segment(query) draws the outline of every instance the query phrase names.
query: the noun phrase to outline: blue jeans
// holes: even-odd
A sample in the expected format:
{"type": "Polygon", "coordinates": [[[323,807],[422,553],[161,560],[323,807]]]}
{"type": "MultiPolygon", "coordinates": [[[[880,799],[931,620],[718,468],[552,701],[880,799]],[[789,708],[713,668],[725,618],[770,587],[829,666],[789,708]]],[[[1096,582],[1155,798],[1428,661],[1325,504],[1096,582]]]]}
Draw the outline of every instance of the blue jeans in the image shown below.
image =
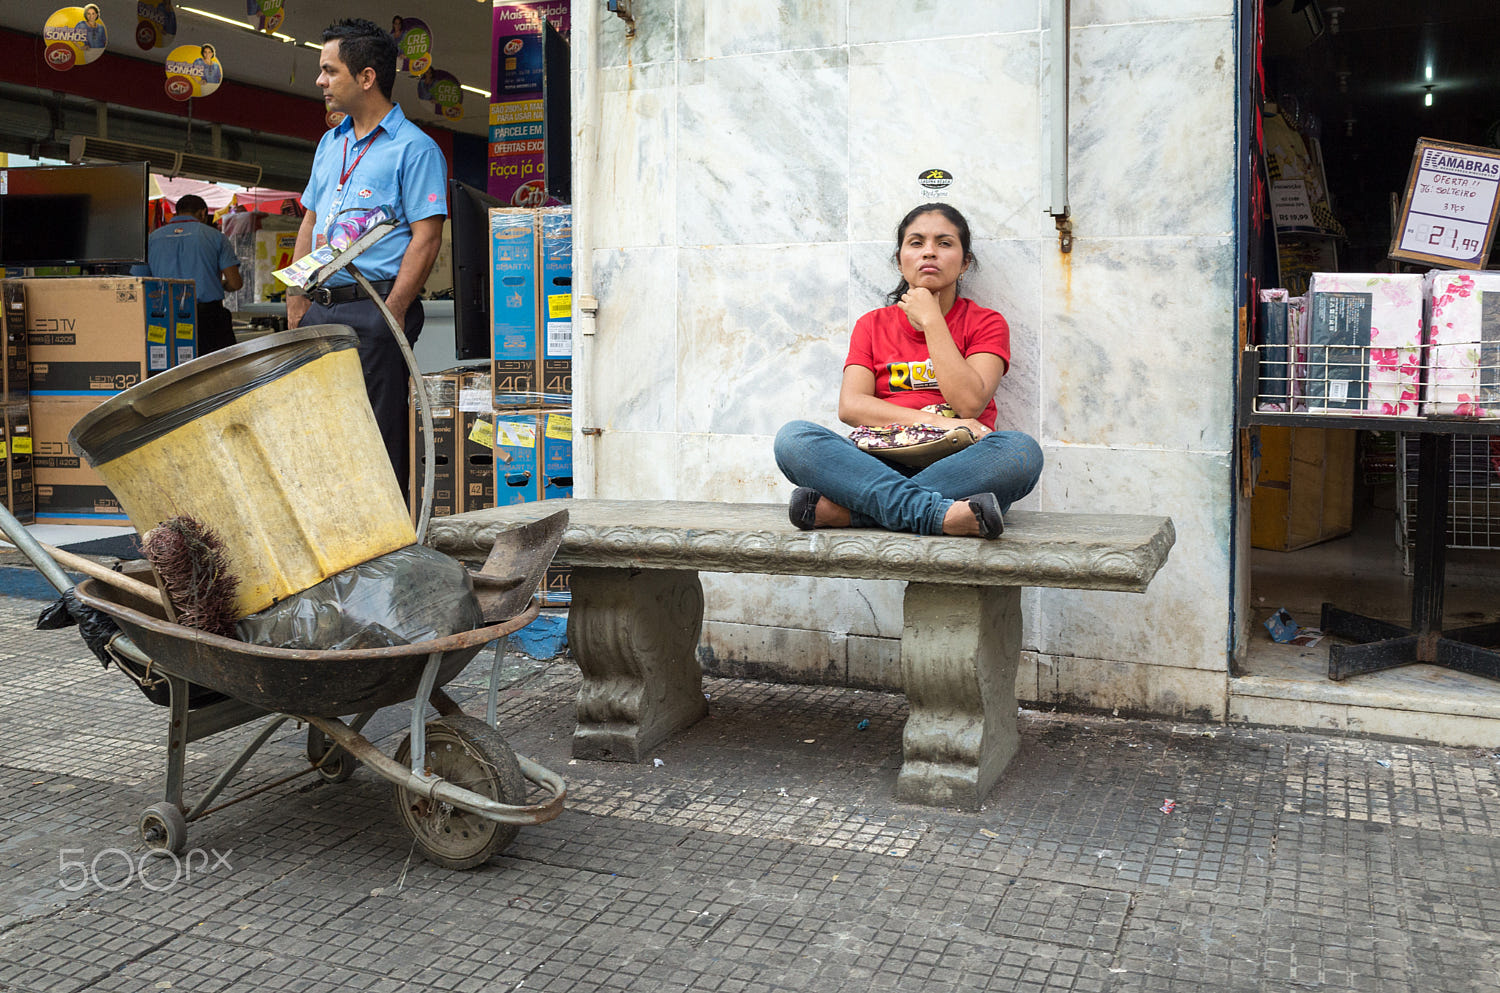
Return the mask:
{"type": "Polygon", "coordinates": [[[954,501],[983,492],[994,492],[1004,511],[1034,488],[1042,471],[1043,455],[1037,442],[1021,431],[995,431],[965,449],[920,470],[891,463],[860,450],[850,439],[818,424],[799,420],[786,424],[775,437],[774,454],[780,471],[795,485],[809,487],[851,511],[853,527],[882,527],[888,530],[934,535],[941,534],[944,515],[954,501]]]}

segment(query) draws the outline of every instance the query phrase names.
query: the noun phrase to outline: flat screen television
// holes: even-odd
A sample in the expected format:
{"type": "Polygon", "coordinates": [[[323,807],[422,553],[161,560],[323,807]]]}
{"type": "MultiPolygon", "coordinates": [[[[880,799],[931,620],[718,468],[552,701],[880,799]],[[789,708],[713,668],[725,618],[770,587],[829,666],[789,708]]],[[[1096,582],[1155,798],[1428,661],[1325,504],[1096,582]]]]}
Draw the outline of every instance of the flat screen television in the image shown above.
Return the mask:
{"type": "Polygon", "coordinates": [[[448,204],[450,226],[455,336],[455,358],[460,360],[489,358],[492,353],[490,243],[489,208],[506,206],[503,201],[455,179],[449,179],[448,204]]]}
{"type": "Polygon", "coordinates": [[[544,29],[544,53],[542,85],[544,116],[544,176],[549,202],[571,203],[571,132],[570,57],[568,40],[548,21],[544,29]]]}
{"type": "Polygon", "coordinates": [[[146,162],[113,164],[0,168],[0,264],[21,267],[64,265],[106,266],[146,262],[148,229],[148,167],[146,162]]]}

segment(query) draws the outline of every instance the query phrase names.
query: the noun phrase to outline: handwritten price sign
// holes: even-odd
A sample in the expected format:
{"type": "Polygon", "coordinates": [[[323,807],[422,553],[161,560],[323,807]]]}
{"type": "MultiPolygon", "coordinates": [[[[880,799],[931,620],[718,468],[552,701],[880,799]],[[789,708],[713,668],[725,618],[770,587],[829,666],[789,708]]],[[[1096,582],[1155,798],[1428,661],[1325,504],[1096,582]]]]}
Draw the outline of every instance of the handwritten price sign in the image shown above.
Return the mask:
{"type": "Polygon", "coordinates": [[[1500,200],[1500,150],[1435,141],[1424,138],[1417,143],[1405,196],[1389,255],[1393,258],[1421,261],[1457,268],[1482,269],[1488,257],[1500,200]]]}

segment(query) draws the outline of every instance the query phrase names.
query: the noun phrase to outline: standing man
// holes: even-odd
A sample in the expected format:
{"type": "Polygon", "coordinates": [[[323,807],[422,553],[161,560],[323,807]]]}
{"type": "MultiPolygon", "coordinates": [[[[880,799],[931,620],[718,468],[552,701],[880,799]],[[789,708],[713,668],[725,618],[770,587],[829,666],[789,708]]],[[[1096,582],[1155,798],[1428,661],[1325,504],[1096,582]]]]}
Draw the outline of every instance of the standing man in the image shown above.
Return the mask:
{"type": "MultiPolygon", "coordinates": [[[[323,90],[326,109],[347,116],[321,139],[301,202],[306,209],[296,240],[296,259],[327,243],[331,228],[344,212],[362,212],[378,206],[391,208],[398,226],[368,248],[353,262],[384,300],[410,344],[416,341],[425,319],[418,295],[437,257],[446,210],[446,164],[438,145],[411,121],[391,99],[398,49],[392,36],[367,19],[343,19],[324,31],[318,85],[323,90]]],[[[341,324],[355,329],[369,399],[403,493],[407,487],[407,446],[408,372],[402,353],[377,306],[347,272],[341,271],[309,295],[287,295],[288,325],[341,324]]]]}
{"type": "Polygon", "coordinates": [[[235,345],[232,316],[222,303],[225,292],[239,290],[243,285],[237,256],[225,237],[210,222],[205,200],[189,193],[178,199],[173,218],[152,232],[148,241],[148,264],[132,267],[132,275],[165,278],[192,279],[195,284],[200,355],[235,345]]]}

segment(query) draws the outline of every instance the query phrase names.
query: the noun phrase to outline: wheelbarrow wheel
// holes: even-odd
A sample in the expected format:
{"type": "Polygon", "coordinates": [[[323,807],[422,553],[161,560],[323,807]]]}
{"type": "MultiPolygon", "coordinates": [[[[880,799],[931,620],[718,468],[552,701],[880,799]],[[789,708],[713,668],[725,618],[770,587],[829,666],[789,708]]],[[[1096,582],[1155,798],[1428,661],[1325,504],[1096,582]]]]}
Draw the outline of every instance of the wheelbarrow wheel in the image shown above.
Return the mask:
{"type": "Polygon", "coordinates": [[[353,774],[359,763],[356,759],[345,750],[334,745],[325,733],[315,725],[309,724],[307,731],[307,739],[306,752],[308,759],[316,768],[319,776],[327,783],[340,783],[348,780],[353,774]],[[331,749],[333,754],[324,759],[331,749]]]}
{"type": "MultiPolygon", "coordinates": [[[[523,805],[528,787],[512,749],[500,734],[483,721],[463,714],[438,718],[426,726],[427,770],[448,782],[499,803],[523,805]]],[[[399,818],[427,859],[446,868],[467,869],[481,864],[514,841],[520,826],[502,824],[472,812],[415,794],[398,785],[394,789],[394,800],[399,818]]],[[[410,765],[410,735],[396,752],[396,761],[410,765]]]]}
{"type": "Polygon", "coordinates": [[[181,854],[186,846],[188,829],[185,816],[177,805],[166,801],[149,806],[141,815],[138,824],[140,835],[147,846],[157,851],[181,854]]]}

